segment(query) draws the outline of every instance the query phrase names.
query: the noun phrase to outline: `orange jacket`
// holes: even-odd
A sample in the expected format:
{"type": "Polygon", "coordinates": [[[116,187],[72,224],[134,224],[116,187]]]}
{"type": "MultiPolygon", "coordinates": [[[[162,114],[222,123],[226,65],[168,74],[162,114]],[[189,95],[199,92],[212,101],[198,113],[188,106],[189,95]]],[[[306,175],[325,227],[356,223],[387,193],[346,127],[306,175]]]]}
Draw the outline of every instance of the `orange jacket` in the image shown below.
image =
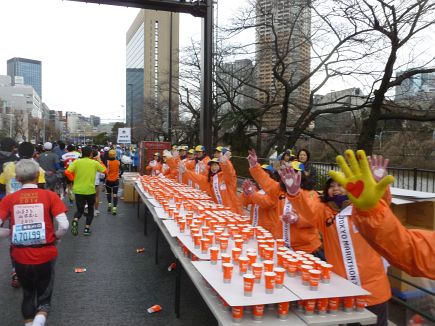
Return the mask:
{"type": "Polygon", "coordinates": [[[146,171],[147,171],[151,174],[149,175],[155,176],[161,173],[162,171],[162,165],[161,163],[154,160],[153,160],[149,162],[149,163],[146,167],[146,171]]]}
{"type": "MultiPolygon", "coordinates": [[[[190,170],[194,172],[198,175],[199,174],[204,176],[208,176],[208,172],[209,168],[208,163],[210,159],[208,156],[204,156],[203,159],[197,162],[195,159],[187,161],[185,164],[187,170],[190,170]]],[[[190,178],[186,175],[188,185],[196,189],[200,189],[200,184],[195,181],[191,178],[190,178]]]]}
{"type": "Polygon", "coordinates": [[[115,159],[110,159],[108,160],[107,161],[107,173],[106,180],[109,181],[115,181],[119,179],[120,161],[115,159]]]}
{"type": "Polygon", "coordinates": [[[250,223],[253,224],[254,216],[257,220],[257,225],[262,227],[266,229],[273,234],[272,231],[279,221],[276,221],[276,207],[277,201],[272,198],[263,191],[265,190],[259,190],[252,194],[248,195],[242,194],[242,201],[244,206],[246,207],[250,204],[250,223]]]}
{"type": "MultiPolygon", "coordinates": [[[[288,196],[292,203],[298,213],[302,212],[301,217],[316,226],[322,232],[325,254],[328,262],[333,265],[333,272],[347,279],[346,269],[343,260],[342,247],[341,249],[336,217],[339,213],[325,203],[320,201],[318,194],[314,191],[301,190],[296,196],[288,196]]],[[[353,222],[356,215],[356,211],[352,206],[352,212],[347,218],[349,229],[353,246],[352,246],[360,281],[361,287],[372,293],[367,298],[368,307],[388,301],[391,296],[391,292],[390,285],[385,270],[381,256],[371,247],[358,231],[353,222]]]]}
{"type": "Polygon", "coordinates": [[[363,211],[357,210],[353,220],[360,233],[373,248],[393,265],[403,270],[412,276],[425,277],[435,280],[435,232],[424,230],[412,230],[405,228],[395,216],[387,205],[381,201],[376,207],[368,211],[363,211]]]}
{"type": "Polygon", "coordinates": [[[199,185],[200,189],[207,192],[213,199],[215,203],[221,204],[230,208],[232,212],[243,215],[243,211],[240,199],[237,195],[237,178],[234,170],[231,165],[224,163],[220,163],[221,171],[212,177],[210,181],[208,179],[208,175],[198,174],[190,170],[186,170],[185,174],[195,183],[199,185]]]}
{"type": "MultiPolygon", "coordinates": [[[[280,218],[283,214],[285,206],[286,192],[282,190],[278,182],[270,178],[268,174],[262,169],[260,165],[250,168],[250,172],[254,179],[260,186],[276,202],[274,214],[270,213],[271,227],[274,225],[272,235],[276,238],[283,238],[283,224],[280,218]]],[[[302,219],[299,220],[299,221],[290,225],[290,233],[291,247],[295,250],[302,250],[309,253],[316,251],[321,245],[319,231],[311,224],[302,219]]]]}

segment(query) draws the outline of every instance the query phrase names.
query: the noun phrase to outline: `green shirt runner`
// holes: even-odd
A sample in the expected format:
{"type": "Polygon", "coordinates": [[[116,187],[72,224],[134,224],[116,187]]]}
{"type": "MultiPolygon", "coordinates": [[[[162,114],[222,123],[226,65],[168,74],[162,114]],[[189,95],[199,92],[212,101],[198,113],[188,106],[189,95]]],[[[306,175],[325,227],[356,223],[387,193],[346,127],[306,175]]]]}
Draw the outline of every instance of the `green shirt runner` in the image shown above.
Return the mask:
{"type": "Polygon", "coordinates": [[[100,162],[91,159],[87,157],[75,160],[68,168],[67,171],[74,174],[73,189],[74,194],[86,195],[96,194],[95,183],[96,172],[105,173],[106,169],[100,162]]]}

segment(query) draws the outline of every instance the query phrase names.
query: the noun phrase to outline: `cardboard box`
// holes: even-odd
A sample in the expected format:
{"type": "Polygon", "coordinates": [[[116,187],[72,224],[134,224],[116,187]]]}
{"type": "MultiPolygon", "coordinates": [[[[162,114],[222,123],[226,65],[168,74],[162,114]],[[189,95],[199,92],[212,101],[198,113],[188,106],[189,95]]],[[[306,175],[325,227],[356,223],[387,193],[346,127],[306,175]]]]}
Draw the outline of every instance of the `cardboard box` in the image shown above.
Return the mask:
{"type": "Polygon", "coordinates": [[[123,185],[123,198],[124,202],[138,202],[137,193],[134,188],[134,183],[127,183],[123,185]]]}
{"type": "Polygon", "coordinates": [[[405,205],[407,208],[406,224],[410,225],[415,226],[429,230],[435,230],[435,201],[424,201],[405,205]]]}
{"type": "Polygon", "coordinates": [[[398,205],[394,204],[391,204],[391,209],[393,212],[403,225],[406,224],[407,214],[407,204],[398,205]]]}

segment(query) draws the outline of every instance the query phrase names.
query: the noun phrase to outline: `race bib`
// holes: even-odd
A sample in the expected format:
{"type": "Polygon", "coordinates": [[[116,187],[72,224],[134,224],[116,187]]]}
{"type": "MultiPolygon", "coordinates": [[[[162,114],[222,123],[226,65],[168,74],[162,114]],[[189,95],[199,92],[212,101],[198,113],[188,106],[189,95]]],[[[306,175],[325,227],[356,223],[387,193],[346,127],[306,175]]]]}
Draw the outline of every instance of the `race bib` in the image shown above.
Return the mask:
{"type": "Polygon", "coordinates": [[[14,205],[14,217],[15,223],[12,230],[12,243],[15,245],[26,246],[37,245],[46,243],[46,228],[44,220],[44,207],[42,203],[36,204],[26,204],[14,205]]]}

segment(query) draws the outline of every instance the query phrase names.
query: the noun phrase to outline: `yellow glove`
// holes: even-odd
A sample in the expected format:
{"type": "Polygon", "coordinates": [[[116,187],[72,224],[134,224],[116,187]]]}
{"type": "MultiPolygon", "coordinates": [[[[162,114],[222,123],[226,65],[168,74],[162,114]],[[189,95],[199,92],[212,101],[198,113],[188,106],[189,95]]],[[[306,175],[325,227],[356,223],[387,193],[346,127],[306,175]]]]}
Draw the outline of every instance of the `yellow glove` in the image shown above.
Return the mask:
{"type": "Polygon", "coordinates": [[[373,177],[365,152],[362,149],[357,151],[358,162],[352,150],[346,150],[345,153],[346,158],[350,165],[349,167],[343,156],[339,155],[336,159],[342,172],[330,171],[328,174],[337,182],[346,189],[347,192],[350,199],[356,208],[364,210],[367,210],[375,207],[383,195],[388,186],[394,181],[394,176],[388,175],[383,178],[377,183],[373,177]]]}

